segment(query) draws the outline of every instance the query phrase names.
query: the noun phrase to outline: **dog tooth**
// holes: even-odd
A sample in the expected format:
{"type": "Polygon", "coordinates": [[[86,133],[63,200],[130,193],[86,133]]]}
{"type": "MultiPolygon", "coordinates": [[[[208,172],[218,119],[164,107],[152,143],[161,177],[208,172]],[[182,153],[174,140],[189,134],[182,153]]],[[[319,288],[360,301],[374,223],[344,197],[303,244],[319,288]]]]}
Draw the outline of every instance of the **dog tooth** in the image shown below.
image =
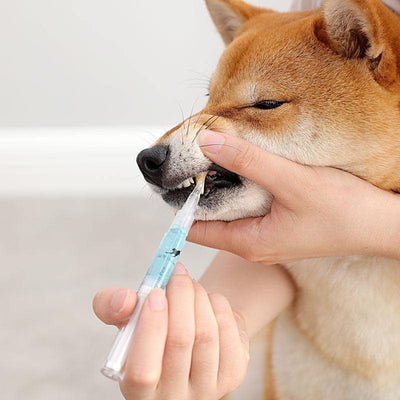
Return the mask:
{"type": "Polygon", "coordinates": [[[190,186],[191,184],[189,180],[190,179],[186,179],[182,184],[184,188],[185,186],[185,188],[190,186]]]}
{"type": "Polygon", "coordinates": [[[189,177],[189,182],[192,184],[194,184],[194,179],[192,176],[190,179],[189,177]]]}

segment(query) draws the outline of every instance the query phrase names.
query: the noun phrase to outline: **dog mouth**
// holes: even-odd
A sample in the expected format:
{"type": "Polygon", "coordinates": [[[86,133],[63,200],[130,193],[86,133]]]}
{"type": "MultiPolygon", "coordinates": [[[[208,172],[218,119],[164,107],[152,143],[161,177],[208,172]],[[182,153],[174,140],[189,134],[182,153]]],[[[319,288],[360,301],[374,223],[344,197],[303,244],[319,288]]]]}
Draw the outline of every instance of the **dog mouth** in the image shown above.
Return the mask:
{"type": "MultiPolygon", "coordinates": [[[[222,189],[229,189],[241,185],[242,181],[240,176],[215,164],[211,164],[207,170],[207,174],[205,179],[204,192],[200,200],[200,205],[213,197],[216,193],[222,189]]],[[[193,190],[196,184],[196,176],[187,178],[175,187],[171,188],[165,188],[165,192],[162,194],[163,200],[173,205],[181,206],[193,190]]]]}

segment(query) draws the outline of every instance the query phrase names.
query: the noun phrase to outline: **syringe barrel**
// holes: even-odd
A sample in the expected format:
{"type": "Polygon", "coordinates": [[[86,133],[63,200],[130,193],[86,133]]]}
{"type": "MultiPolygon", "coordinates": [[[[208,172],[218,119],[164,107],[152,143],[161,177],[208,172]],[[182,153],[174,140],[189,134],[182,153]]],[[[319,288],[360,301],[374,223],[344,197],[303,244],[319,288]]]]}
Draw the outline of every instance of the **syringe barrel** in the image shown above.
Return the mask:
{"type": "Polygon", "coordinates": [[[160,288],[164,289],[168,282],[174,267],[178,259],[186,240],[187,232],[178,226],[172,225],[170,229],[166,232],[153,260],[137,293],[137,303],[133,312],[130,317],[128,322],[118,333],[111,350],[101,370],[106,377],[119,381],[123,379],[124,373],[123,369],[143,304],[147,296],[153,288],[160,288]]]}
{"type": "Polygon", "coordinates": [[[128,323],[123,327],[119,331],[109,354],[101,370],[102,373],[107,377],[117,381],[122,381],[124,374],[124,367],[132,339],[143,304],[147,296],[153,288],[142,284],[137,293],[137,302],[134,310],[129,319],[128,323]]]}
{"type": "Polygon", "coordinates": [[[163,238],[142,283],[155,288],[165,288],[168,282],[173,269],[177,261],[185,243],[188,232],[177,225],[172,225],[163,238]]]}

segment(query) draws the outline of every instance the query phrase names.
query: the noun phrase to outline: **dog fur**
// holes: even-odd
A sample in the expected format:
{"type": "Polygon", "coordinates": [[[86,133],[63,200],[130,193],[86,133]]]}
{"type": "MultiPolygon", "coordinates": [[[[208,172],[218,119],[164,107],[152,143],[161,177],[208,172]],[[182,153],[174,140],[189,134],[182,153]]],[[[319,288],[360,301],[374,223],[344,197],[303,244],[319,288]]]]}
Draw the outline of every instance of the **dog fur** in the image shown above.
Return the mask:
{"type": "MultiPolygon", "coordinates": [[[[210,81],[209,101],[203,110],[169,131],[156,143],[168,145],[170,150],[165,171],[165,188],[156,188],[160,193],[176,186],[185,179],[210,168],[210,162],[202,153],[196,140],[199,131],[207,127],[239,136],[267,150],[297,162],[309,165],[334,167],[351,173],[385,190],[400,192],[400,17],[383,5],[380,0],[327,0],[322,9],[300,12],[280,13],[248,5],[240,0],[205,0],[212,18],[227,46],[210,81]],[[271,110],[261,110],[248,106],[263,99],[285,101],[284,105],[271,110]]],[[[297,286],[297,294],[293,305],[276,320],[272,337],[268,374],[271,378],[265,400],[355,400],[400,400],[400,261],[375,257],[352,256],[305,260],[286,265],[297,286]]],[[[269,210],[271,194],[245,178],[239,188],[220,190],[215,201],[204,202],[196,218],[231,220],[244,217],[265,215],[269,210]]]]}

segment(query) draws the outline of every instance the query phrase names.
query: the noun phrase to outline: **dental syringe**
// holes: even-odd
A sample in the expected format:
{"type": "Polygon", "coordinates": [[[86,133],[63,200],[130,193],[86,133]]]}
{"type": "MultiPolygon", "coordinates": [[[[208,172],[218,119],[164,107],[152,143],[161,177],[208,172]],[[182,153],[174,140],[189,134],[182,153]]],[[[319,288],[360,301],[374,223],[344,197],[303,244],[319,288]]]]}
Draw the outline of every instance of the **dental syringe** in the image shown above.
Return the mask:
{"type": "Polygon", "coordinates": [[[146,298],[152,289],[157,288],[165,288],[170,278],[171,274],[186,241],[186,238],[194,219],[194,215],[197,208],[200,197],[204,190],[204,184],[206,173],[200,175],[196,178],[197,184],[181,209],[177,213],[169,229],[164,236],[149,268],[137,292],[137,302],[134,310],[125,326],[120,329],[109,354],[101,370],[105,376],[114,380],[122,381],[124,374],[124,366],[140,313],[146,298]]]}

